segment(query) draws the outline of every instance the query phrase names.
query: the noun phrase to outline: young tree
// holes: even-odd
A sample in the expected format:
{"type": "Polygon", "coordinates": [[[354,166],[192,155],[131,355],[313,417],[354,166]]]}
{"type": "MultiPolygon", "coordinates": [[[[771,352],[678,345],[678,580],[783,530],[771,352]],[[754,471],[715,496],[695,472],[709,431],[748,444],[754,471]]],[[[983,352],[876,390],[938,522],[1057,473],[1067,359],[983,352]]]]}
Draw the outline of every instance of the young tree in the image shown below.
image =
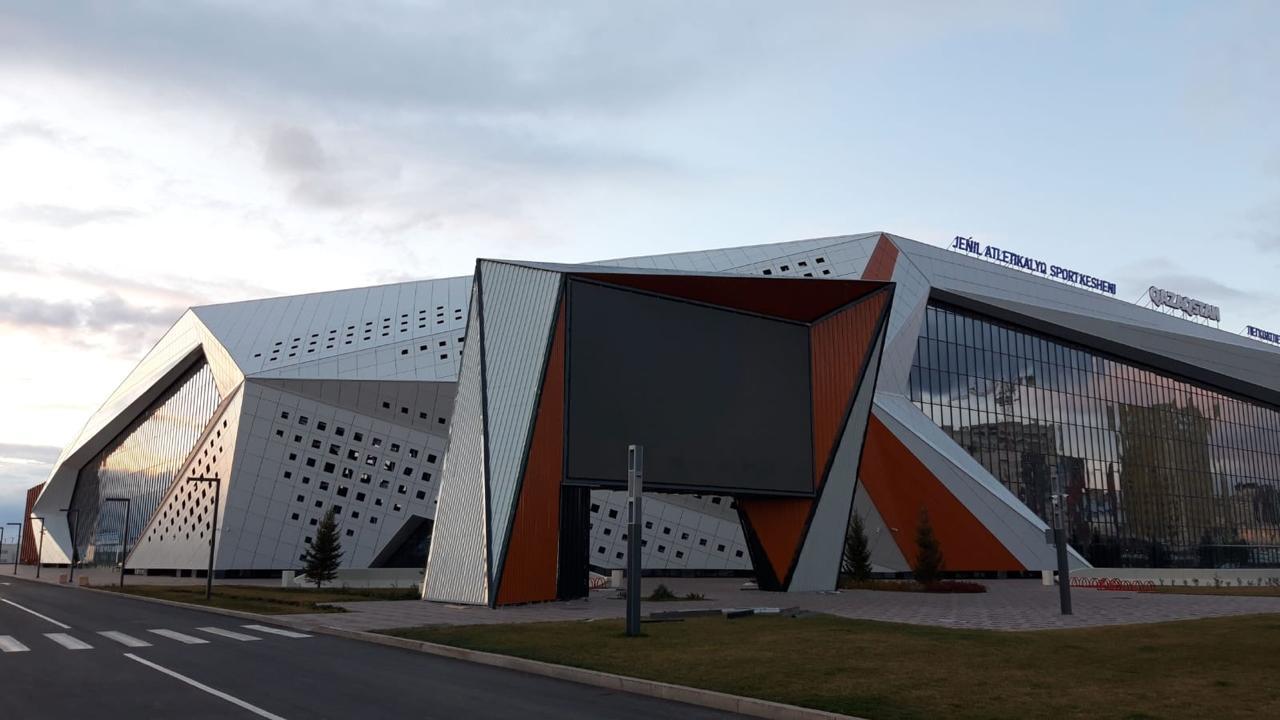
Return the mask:
{"type": "Polygon", "coordinates": [[[930,522],[927,510],[921,507],[916,535],[917,555],[914,567],[914,578],[923,585],[928,585],[937,581],[944,564],[944,558],[938,541],[930,522]]]}
{"type": "Polygon", "coordinates": [[[338,534],[334,510],[330,509],[319,525],[314,540],[305,552],[303,574],[310,581],[314,582],[318,590],[324,581],[331,581],[335,579],[343,555],[338,534]]]}
{"type": "Polygon", "coordinates": [[[861,517],[855,512],[852,517],[845,541],[841,572],[856,581],[864,581],[870,579],[871,571],[869,543],[861,517]]]}

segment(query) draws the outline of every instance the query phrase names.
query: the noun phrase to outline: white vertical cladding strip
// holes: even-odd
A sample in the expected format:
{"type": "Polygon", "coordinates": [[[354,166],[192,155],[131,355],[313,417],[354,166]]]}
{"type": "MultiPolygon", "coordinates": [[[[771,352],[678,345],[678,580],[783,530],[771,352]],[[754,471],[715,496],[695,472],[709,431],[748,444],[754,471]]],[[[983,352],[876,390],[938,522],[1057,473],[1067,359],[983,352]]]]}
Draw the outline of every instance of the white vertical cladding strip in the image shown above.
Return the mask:
{"type": "Polygon", "coordinates": [[[828,591],[836,588],[844,542],[848,527],[860,460],[871,407],[884,337],[883,330],[876,341],[873,355],[859,386],[849,417],[844,428],[828,478],[813,514],[788,591],[828,591]]]}
{"type": "Polygon", "coordinates": [[[894,300],[889,319],[882,371],[876,391],[907,394],[910,369],[915,356],[920,327],[923,320],[931,288],[929,280],[914,263],[911,256],[901,251],[904,241],[895,236],[890,239],[900,249],[892,278],[895,284],[894,300]]]}
{"type": "Polygon", "coordinates": [[[424,599],[471,604],[486,604],[488,600],[485,489],[484,422],[482,403],[481,352],[478,305],[473,287],[467,330],[468,341],[464,349],[453,418],[449,430],[449,442],[444,457],[438,503],[424,582],[424,599]]]}
{"type": "Polygon", "coordinates": [[[210,534],[213,525],[213,483],[187,483],[187,477],[219,477],[218,560],[215,567],[225,567],[223,547],[226,522],[233,514],[229,514],[227,499],[230,493],[244,392],[241,385],[226,402],[221,412],[215,415],[178,474],[164,499],[140,536],[128,559],[128,566],[137,569],[200,569],[208,566],[210,534]]]}
{"type": "MultiPolygon", "coordinates": [[[[875,404],[876,415],[886,426],[1019,562],[1030,571],[1056,568],[1056,557],[1053,547],[1044,542],[1045,523],[909,400],[903,396],[877,393],[875,404]]],[[[1072,548],[1072,566],[1090,567],[1072,548]]]]}
{"type": "Polygon", "coordinates": [[[480,267],[480,286],[484,326],[483,330],[488,460],[490,551],[491,573],[500,566],[527,447],[555,311],[561,277],[559,273],[502,263],[482,261],[480,267]]]}

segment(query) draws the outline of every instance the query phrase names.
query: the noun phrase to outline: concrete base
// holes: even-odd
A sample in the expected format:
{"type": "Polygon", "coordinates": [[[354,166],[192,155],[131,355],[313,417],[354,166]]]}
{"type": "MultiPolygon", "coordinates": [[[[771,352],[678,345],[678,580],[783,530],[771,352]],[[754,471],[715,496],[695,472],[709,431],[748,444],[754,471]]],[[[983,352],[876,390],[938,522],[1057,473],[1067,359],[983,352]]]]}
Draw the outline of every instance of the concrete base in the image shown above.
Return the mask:
{"type": "MultiPolygon", "coordinates": [[[[421,568],[352,568],[338,571],[337,578],[325,585],[335,587],[368,588],[398,588],[421,587],[425,571],[421,568]]],[[[306,577],[300,574],[288,580],[296,587],[308,584],[306,577]]],[[[283,573],[282,574],[282,585],[288,586],[283,573]]]]}

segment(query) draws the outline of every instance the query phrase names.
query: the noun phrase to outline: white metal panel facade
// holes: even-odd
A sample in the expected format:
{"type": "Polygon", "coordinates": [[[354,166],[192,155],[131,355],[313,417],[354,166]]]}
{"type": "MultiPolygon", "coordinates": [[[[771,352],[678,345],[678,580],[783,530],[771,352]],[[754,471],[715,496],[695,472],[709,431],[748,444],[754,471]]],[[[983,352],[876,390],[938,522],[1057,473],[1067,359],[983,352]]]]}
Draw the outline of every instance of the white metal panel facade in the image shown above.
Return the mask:
{"type": "MultiPolygon", "coordinates": [[[[488,516],[485,504],[485,454],[480,342],[474,341],[463,353],[455,406],[454,420],[450,425],[434,531],[424,582],[424,599],[480,605],[488,602],[487,527],[488,516]]],[[[479,305],[475,300],[473,291],[468,328],[469,337],[480,337],[479,305]]]]}

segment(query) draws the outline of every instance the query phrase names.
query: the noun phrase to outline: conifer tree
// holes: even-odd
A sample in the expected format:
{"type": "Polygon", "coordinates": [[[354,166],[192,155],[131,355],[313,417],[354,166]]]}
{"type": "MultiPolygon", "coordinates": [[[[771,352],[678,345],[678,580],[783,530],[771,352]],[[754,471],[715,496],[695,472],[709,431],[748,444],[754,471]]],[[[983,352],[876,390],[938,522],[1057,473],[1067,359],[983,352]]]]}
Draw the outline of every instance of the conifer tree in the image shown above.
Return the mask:
{"type": "Polygon", "coordinates": [[[317,590],[321,587],[323,582],[335,580],[343,553],[340,543],[335,517],[335,511],[331,508],[326,514],[318,527],[315,538],[304,554],[304,563],[303,574],[310,581],[315,583],[317,590]]]}
{"type": "Polygon", "coordinates": [[[841,570],[844,575],[856,581],[864,581],[870,579],[871,571],[869,542],[865,531],[865,527],[859,515],[854,513],[846,536],[841,570]]]}
{"type": "Polygon", "coordinates": [[[930,522],[927,510],[922,506],[920,512],[916,535],[917,555],[913,570],[915,579],[923,585],[929,585],[937,581],[943,568],[944,558],[938,541],[930,522]]]}

